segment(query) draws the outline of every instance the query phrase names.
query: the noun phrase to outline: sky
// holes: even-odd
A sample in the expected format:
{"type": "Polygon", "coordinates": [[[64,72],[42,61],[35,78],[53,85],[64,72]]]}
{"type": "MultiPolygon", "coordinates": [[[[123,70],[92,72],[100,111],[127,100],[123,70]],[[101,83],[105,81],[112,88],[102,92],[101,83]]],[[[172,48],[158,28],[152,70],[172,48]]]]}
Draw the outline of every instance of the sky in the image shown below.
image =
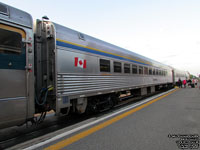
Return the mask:
{"type": "Polygon", "coordinates": [[[31,14],[34,19],[41,19],[44,14],[48,16],[50,20],[57,23],[86,34],[137,53],[160,62],[174,67],[178,69],[188,71],[192,74],[197,76],[200,72],[200,0],[122,0],[56,0],[1,0],[1,2],[25,11],[31,14]]]}

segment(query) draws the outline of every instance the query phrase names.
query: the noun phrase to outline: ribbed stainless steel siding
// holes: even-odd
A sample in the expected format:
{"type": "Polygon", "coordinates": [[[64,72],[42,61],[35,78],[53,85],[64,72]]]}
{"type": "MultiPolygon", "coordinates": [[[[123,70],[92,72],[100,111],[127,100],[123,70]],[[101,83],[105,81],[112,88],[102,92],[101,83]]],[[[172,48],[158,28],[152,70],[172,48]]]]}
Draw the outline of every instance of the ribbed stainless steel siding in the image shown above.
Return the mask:
{"type": "MultiPolygon", "coordinates": [[[[63,74],[59,73],[57,76],[57,89],[58,95],[67,95],[86,94],[96,92],[102,92],[100,91],[119,89],[127,88],[135,86],[140,86],[150,84],[156,84],[155,82],[153,83],[153,78],[151,77],[128,76],[124,75],[125,76],[112,76],[92,75],[88,75],[68,74],[63,74]]],[[[157,81],[157,83],[160,83],[162,81],[157,81]]]]}

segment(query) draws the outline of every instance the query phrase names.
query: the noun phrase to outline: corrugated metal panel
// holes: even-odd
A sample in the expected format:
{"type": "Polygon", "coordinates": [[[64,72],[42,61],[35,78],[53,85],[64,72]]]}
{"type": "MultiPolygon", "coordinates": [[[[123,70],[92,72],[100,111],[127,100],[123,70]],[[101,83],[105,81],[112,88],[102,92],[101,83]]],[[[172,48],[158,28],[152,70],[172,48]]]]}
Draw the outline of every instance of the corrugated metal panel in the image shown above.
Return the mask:
{"type": "MultiPolygon", "coordinates": [[[[86,94],[96,92],[104,91],[106,90],[123,89],[135,86],[140,86],[150,84],[148,85],[157,84],[154,82],[153,84],[153,78],[151,77],[146,77],[126,76],[112,76],[90,75],[83,75],[65,74],[61,74],[61,73],[57,75],[57,89],[58,95],[71,95],[86,94]]],[[[162,81],[156,81],[158,83],[162,81]]]]}

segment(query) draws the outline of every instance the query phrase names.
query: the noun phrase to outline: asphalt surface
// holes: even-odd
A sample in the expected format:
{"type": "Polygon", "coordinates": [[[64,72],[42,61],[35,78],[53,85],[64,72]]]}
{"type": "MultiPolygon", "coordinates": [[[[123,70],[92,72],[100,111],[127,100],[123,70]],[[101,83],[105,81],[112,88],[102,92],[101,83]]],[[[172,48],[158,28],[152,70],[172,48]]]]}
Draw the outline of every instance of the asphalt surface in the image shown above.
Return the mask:
{"type": "MultiPolygon", "coordinates": [[[[200,134],[200,89],[196,88],[182,88],[171,94],[153,103],[118,121],[79,140],[63,148],[69,150],[147,150],[174,150],[179,149],[184,147],[190,149],[194,146],[198,147],[199,138],[200,134]],[[198,143],[195,146],[194,142],[198,143]],[[186,145],[180,144],[182,143],[186,145]]],[[[55,141],[39,148],[40,149],[53,145],[59,141],[55,141]]],[[[60,139],[61,141],[70,137],[79,133],[74,134],[60,139]]],[[[79,131],[82,132],[83,130],[79,131]]]]}
{"type": "Polygon", "coordinates": [[[125,150],[142,150],[146,149],[151,150],[169,150],[179,149],[176,143],[179,138],[169,138],[168,135],[177,134],[200,134],[200,90],[192,88],[183,88],[160,100],[148,106],[109,126],[70,145],[63,149],[74,150],[125,150]]]}

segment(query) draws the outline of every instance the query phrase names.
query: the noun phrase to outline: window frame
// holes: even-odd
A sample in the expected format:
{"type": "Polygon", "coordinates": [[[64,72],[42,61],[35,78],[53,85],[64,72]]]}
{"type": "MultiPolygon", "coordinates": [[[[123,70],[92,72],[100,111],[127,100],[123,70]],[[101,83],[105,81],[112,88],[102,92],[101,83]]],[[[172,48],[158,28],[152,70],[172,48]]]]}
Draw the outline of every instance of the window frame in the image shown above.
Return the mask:
{"type": "Polygon", "coordinates": [[[124,63],[124,73],[129,74],[131,73],[131,65],[127,63],[124,63]],[[127,68],[130,70],[127,72],[126,71],[127,68]],[[128,67],[126,66],[130,66],[128,67]]]}
{"type": "Polygon", "coordinates": [[[155,75],[160,75],[158,73],[158,69],[155,69],[155,75]]]}
{"type": "Polygon", "coordinates": [[[122,73],[122,62],[117,61],[113,61],[113,72],[116,73],[122,73]],[[119,67],[119,66],[115,64],[120,64],[120,70],[121,71],[116,71],[115,68],[118,67],[119,67]]]}
{"type": "MultiPolygon", "coordinates": [[[[111,61],[107,59],[100,58],[99,61],[99,68],[100,72],[111,72],[111,61]],[[101,70],[101,65],[102,65],[101,61],[105,61],[110,62],[108,64],[109,68],[108,66],[109,69],[107,71],[105,70],[101,70]]],[[[105,64],[104,63],[104,65],[105,65],[105,64]]]]}
{"type": "Polygon", "coordinates": [[[149,75],[153,75],[153,73],[152,68],[148,68],[150,69],[147,71],[149,71],[149,75]]]}
{"type": "Polygon", "coordinates": [[[144,73],[144,67],[143,66],[139,66],[138,68],[140,76],[141,75],[145,74],[144,73]],[[141,74],[140,71],[140,70],[142,70],[141,74]]]}
{"type": "Polygon", "coordinates": [[[148,67],[143,67],[143,73],[144,75],[148,75],[148,67]]]}
{"type": "MultiPolygon", "coordinates": [[[[25,40],[26,36],[26,34],[24,30],[23,29],[12,26],[11,26],[4,24],[0,23],[0,28],[3,32],[3,30],[6,32],[11,32],[9,33],[13,32],[13,33],[18,35],[20,40],[18,41],[20,41],[20,45],[19,47],[11,46],[1,45],[0,48],[0,52],[2,51],[4,53],[11,54],[9,53],[17,54],[21,54],[22,52],[22,48],[24,47],[24,43],[23,41],[25,40]]],[[[10,37],[9,39],[11,39],[10,37]]],[[[16,42],[16,39],[15,40],[16,42]]]]}
{"type": "Polygon", "coordinates": [[[156,70],[157,69],[153,68],[152,75],[156,75],[156,70]]]}
{"type": "Polygon", "coordinates": [[[131,68],[132,67],[132,74],[138,74],[138,65],[135,64],[132,64],[131,68]],[[133,72],[136,69],[136,73],[135,72],[133,72]],[[133,66],[135,66],[133,67],[133,66]],[[134,68],[135,67],[135,68],[134,68]]]}
{"type": "Polygon", "coordinates": [[[158,75],[161,76],[161,70],[159,68],[158,72],[158,75]]]}

